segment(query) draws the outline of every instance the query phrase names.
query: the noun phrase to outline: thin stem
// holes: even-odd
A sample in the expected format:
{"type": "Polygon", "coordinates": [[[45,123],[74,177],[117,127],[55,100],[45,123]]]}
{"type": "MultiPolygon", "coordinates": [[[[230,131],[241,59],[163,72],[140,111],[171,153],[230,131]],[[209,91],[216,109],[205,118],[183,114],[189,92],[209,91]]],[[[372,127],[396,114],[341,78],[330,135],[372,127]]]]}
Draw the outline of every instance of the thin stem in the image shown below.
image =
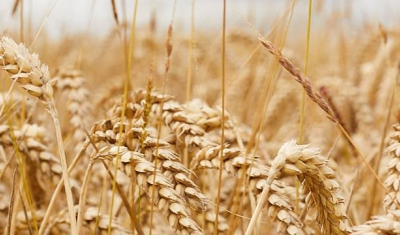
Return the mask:
{"type": "MultiPolygon", "coordinates": [[[[134,203],[132,203],[132,207],[130,204],[128,199],[125,195],[121,186],[117,184],[117,190],[126,209],[128,213],[128,214],[133,222],[135,229],[138,234],[139,235],[144,235],[143,229],[142,226],[136,218],[136,213],[137,215],[136,209],[134,203]]],[[[113,181],[115,178],[111,170],[105,162],[106,161],[101,161],[103,165],[107,171],[109,176],[113,181]]]]}
{"type": "Polygon", "coordinates": [[[71,228],[71,234],[77,234],[76,219],[74,205],[73,197],[71,187],[69,176],[68,169],[64,147],[61,130],[60,123],[58,118],[58,114],[54,104],[55,104],[53,96],[46,100],[46,106],[53,120],[55,128],[57,141],[60,157],[60,161],[62,169],[62,173],[64,180],[64,185],[65,189],[68,208],[70,222],[71,228]]]}
{"type": "Polygon", "coordinates": [[[31,48],[34,45],[37,40],[37,39],[42,31],[44,26],[48,19],[51,13],[55,7],[58,1],[59,0],[55,0],[53,4],[43,20],[42,21],[40,26],[37,32],[36,33],[34,38],[30,46],[31,48]]]}
{"type": "Polygon", "coordinates": [[[268,179],[268,181],[263,189],[260,197],[259,202],[256,207],[252,216],[249,224],[246,230],[246,231],[245,235],[249,235],[253,234],[253,231],[258,220],[259,215],[260,215],[268,196],[269,192],[270,186],[272,183],[272,179],[268,179]]]}
{"type": "MultiPolygon", "coordinates": [[[[134,87],[131,83],[131,78],[132,60],[133,54],[136,24],[136,20],[138,4],[139,0],[135,0],[131,31],[129,47],[127,56],[126,61],[126,75],[124,87],[124,91],[122,107],[121,115],[120,117],[121,123],[119,130],[119,134],[120,138],[118,140],[118,152],[121,145],[122,140],[122,136],[124,125],[122,125],[124,122],[128,97],[128,91],[134,87]]],[[[115,196],[115,192],[117,187],[117,183],[115,177],[112,186],[112,194],[110,210],[108,230],[107,234],[111,234],[111,227],[113,216],[112,214],[113,212],[115,196]]],[[[114,167],[114,175],[117,175],[118,166],[120,158],[119,153],[116,159],[116,163],[114,167]]]]}
{"type": "Polygon", "coordinates": [[[216,204],[216,215],[214,229],[214,235],[218,234],[219,215],[220,207],[220,198],[222,183],[222,177],[223,165],[224,161],[222,159],[224,148],[225,136],[225,79],[225,63],[226,45],[225,41],[226,31],[226,0],[223,0],[223,14],[222,37],[222,51],[221,55],[222,63],[222,72],[221,95],[222,112],[221,127],[221,142],[220,155],[219,157],[221,158],[219,167],[218,176],[218,184],[216,204]]]}
{"type": "Polygon", "coordinates": [[[16,189],[15,185],[16,171],[17,168],[15,168],[13,174],[13,181],[11,193],[9,206],[8,211],[9,211],[8,216],[7,227],[7,231],[6,235],[11,234],[12,223],[14,210],[15,189],[16,189]]]}
{"type": "MultiPolygon", "coordinates": [[[[312,12],[312,0],[309,0],[308,16],[307,31],[306,50],[305,56],[304,75],[307,76],[308,70],[309,51],[310,43],[311,22],[312,12]]],[[[298,143],[302,145],[303,139],[303,131],[304,125],[305,109],[306,95],[306,91],[303,87],[302,94],[301,111],[299,129],[299,134],[298,143]]]]}
{"type": "Polygon", "coordinates": [[[82,225],[83,220],[83,216],[85,205],[87,192],[89,180],[90,179],[91,171],[93,166],[93,162],[91,159],[87,168],[83,179],[82,188],[79,199],[78,215],[77,224],[77,234],[80,234],[80,229],[82,225]]]}
{"type": "Polygon", "coordinates": [[[189,50],[188,67],[187,76],[186,95],[186,102],[189,102],[191,98],[192,82],[193,78],[192,77],[192,71],[193,63],[194,57],[193,59],[194,43],[195,23],[194,14],[195,4],[195,0],[192,0],[191,13],[191,29],[190,33],[189,50]]]}
{"type": "MultiPolygon", "coordinates": [[[[308,70],[309,53],[310,43],[311,22],[312,14],[312,0],[309,0],[308,16],[307,29],[306,50],[305,56],[304,75],[307,76],[308,70]]],[[[303,134],[305,115],[306,95],[306,91],[303,87],[302,91],[301,106],[299,129],[298,143],[301,144],[303,143],[303,134]]],[[[300,185],[298,181],[296,181],[296,197],[295,204],[296,212],[298,212],[299,205],[300,189],[300,185]]]]}
{"type": "MultiPolygon", "coordinates": [[[[50,201],[45,214],[41,223],[41,226],[38,234],[40,235],[44,234],[45,228],[50,217],[51,211],[54,206],[59,193],[60,193],[62,186],[64,182],[64,177],[63,175],[61,179],[58,183],[50,201]]],[[[77,164],[83,155],[83,153],[87,148],[91,141],[87,140],[83,145],[80,152],[78,153],[71,164],[68,169],[68,173],[72,173],[71,172],[77,164]]]]}
{"type": "Polygon", "coordinates": [[[22,0],[20,2],[20,41],[23,42],[24,40],[24,13],[23,15],[24,9],[24,1],[22,0]]]}
{"type": "MultiPolygon", "coordinates": [[[[259,114],[258,118],[254,122],[253,128],[254,135],[252,134],[254,145],[255,150],[252,154],[252,163],[248,166],[243,167],[243,173],[239,180],[239,185],[241,185],[244,177],[247,170],[247,167],[252,168],[256,157],[258,147],[260,143],[261,134],[263,129],[270,100],[274,92],[275,85],[277,81],[278,77],[278,62],[274,61],[272,63],[271,76],[267,91],[265,96],[261,99],[264,101],[260,103],[260,110],[263,110],[259,114]]],[[[297,0],[293,0],[289,8],[289,4],[287,9],[290,9],[288,19],[287,19],[282,38],[280,40],[280,48],[284,47],[289,29],[290,24],[291,24],[295,7],[296,1],[297,0]]],[[[269,192],[269,187],[272,182],[272,180],[269,185],[265,186],[260,200],[252,217],[256,217],[250,230],[250,231],[254,230],[255,224],[263,206],[269,192]]],[[[239,212],[241,211],[244,203],[245,194],[247,190],[248,183],[250,179],[248,175],[245,182],[245,190],[243,191],[239,205],[239,212]]],[[[247,146],[247,152],[250,152],[252,144],[247,146]]],[[[235,228],[231,231],[235,231],[236,222],[233,227],[235,228]]],[[[265,87],[267,87],[267,83],[265,83],[265,87]]]]}
{"type": "MultiPolygon", "coordinates": [[[[19,150],[18,145],[18,141],[15,135],[13,128],[13,123],[12,123],[10,115],[7,115],[8,119],[8,125],[10,128],[10,133],[14,148],[17,162],[19,170],[20,171],[22,184],[24,189],[26,198],[28,202],[29,208],[32,214],[33,224],[34,222],[35,231],[39,230],[38,229],[38,225],[32,199],[32,193],[29,186],[28,185],[27,177],[25,168],[26,162],[22,156],[20,151],[19,150]]],[[[17,203],[18,201],[18,197],[16,201],[17,203]]]]}

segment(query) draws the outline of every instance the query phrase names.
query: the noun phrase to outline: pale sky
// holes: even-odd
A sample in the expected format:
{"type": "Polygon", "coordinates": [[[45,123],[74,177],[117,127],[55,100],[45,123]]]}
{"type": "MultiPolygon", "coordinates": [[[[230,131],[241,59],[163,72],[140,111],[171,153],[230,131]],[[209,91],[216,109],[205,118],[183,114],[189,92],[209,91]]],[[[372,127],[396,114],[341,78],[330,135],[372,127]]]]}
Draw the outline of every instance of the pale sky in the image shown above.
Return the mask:
{"type": "MultiPolygon", "coordinates": [[[[79,33],[85,32],[91,16],[94,16],[90,28],[90,32],[98,36],[106,35],[115,25],[112,13],[111,0],[24,0],[24,15],[26,22],[31,21],[33,31],[37,30],[54,3],[55,6],[44,26],[47,31],[54,37],[61,37],[66,34],[79,33]]],[[[356,27],[364,21],[383,25],[390,28],[399,25],[400,0],[325,0],[322,11],[317,11],[320,0],[314,0],[314,24],[318,24],[320,18],[329,16],[334,12],[349,12],[350,18],[346,19],[346,24],[356,27]]],[[[248,27],[242,17],[248,18],[257,28],[267,28],[272,21],[283,14],[285,4],[293,1],[275,0],[227,0],[227,10],[228,28],[248,27]]],[[[139,0],[137,22],[138,27],[147,27],[152,12],[156,12],[158,28],[164,31],[171,20],[174,0],[139,0]]],[[[197,29],[208,29],[219,30],[221,26],[222,10],[222,0],[195,0],[195,20],[197,29]]],[[[0,5],[0,33],[19,26],[19,13],[12,17],[11,11],[14,0],[1,0],[0,5]]],[[[188,30],[190,23],[192,0],[177,0],[175,19],[175,30],[188,30]]],[[[301,22],[306,20],[308,0],[298,0],[293,22],[301,22]]],[[[126,5],[127,17],[130,22],[132,16],[134,0],[127,0],[126,5]]],[[[121,9],[122,0],[115,0],[121,9]]]]}

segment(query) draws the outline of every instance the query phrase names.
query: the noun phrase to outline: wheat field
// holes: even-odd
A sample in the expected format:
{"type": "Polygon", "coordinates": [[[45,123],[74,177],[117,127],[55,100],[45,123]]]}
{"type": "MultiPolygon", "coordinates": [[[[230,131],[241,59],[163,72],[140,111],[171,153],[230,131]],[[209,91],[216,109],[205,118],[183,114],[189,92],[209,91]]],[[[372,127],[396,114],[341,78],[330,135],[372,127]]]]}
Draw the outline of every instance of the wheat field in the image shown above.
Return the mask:
{"type": "Polygon", "coordinates": [[[296,1],[288,1],[284,9],[266,30],[243,15],[240,27],[227,26],[226,12],[229,1],[221,1],[220,30],[196,29],[195,22],[196,0],[191,0],[190,30],[181,32],[172,11],[166,27],[153,15],[144,26],[136,27],[137,0],[133,9],[123,9],[118,1],[109,1],[114,27],[104,38],[88,33],[68,35],[55,39],[45,30],[38,28],[36,32],[28,27],[29,21],[23,18],[24,0],[15,0],[11,13],[21,27],[0,29],[0,90],[0,234],[16,234],[211,234],[247,235],[258,234],[350,234],[363,235],[400,234],[400,98],[398,92],[400,68],[400,31],[372,20],[354,28],[344,26],[339,13],[325,16],[322,10],[326,1],[307,1],[302,29],[292,29],[292,17],[298,6],[296,1]],[[125,20],[123,11],[132,14],[132,21],[125,20]]]}

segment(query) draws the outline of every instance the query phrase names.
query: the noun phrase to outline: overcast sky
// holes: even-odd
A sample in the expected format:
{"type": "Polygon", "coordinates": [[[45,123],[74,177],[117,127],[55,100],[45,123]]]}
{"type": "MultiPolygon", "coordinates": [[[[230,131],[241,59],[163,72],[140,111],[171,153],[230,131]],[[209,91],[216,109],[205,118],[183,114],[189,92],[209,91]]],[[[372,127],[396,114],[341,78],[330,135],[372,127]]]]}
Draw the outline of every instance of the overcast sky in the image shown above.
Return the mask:
{"type": "MultiPolygon", "coordinates": [[[[37,30],[39,26],[54,4],[56,4],[44,26],[53,37],[59,37],[68,34],[85,32],[91,16],[94,17],[90,26],[90,32],[100,36],[105,35],[115,26],[112,13],[111,0],[24,0],[24,17],[31,22],[33,31],[37,30]]],[[[334,12],[342,14],[342,18],[346,17],[346,24],[355,27],[366,21],[371,23],[382,24],[387,27],[394,27],[399,25],[400,0],[325,0],[323,5],[319,5],[320,0],[313,0],[315,17],[313,23],[318,23],[320,18],[330,16],[334,12]],[[318,6],[322,6],[322,10],[317,10],[318,6]]],[[[258,27],[266,27],[277,17],[282,15],[287,1],[283,0],[227,0],[228,27],[233,28],[246,26],[242,16],[248,18],[258,27]]],[[[139,0],[137,23],[138,27],[146,27],[149,23],[152,11],[156,13],[158,28],[165,30],[171,19],[174,0],[139,0]]],[[[197,29],[214,29],[219,30],[221,25],[222,0],[195,0],[195,20],[197,29]]],[[[15,0],[0,0],[0,33],[19,26],[19,15],[11,16],[12,6],[15,0]]],[[[175,19],[175,29],[187,30],[190,24],[191,6],[192,0],[177,0],[175,19]]],[[[306,20],[308,0],[299,0],[295,10],[294,23],[306,20]]],[[[128,20],[132,17],[134,0],[127,0],[126,7],[128,20]]],[[[122,0],[114,0],[118,3],[120,13],[122,0]]]]}

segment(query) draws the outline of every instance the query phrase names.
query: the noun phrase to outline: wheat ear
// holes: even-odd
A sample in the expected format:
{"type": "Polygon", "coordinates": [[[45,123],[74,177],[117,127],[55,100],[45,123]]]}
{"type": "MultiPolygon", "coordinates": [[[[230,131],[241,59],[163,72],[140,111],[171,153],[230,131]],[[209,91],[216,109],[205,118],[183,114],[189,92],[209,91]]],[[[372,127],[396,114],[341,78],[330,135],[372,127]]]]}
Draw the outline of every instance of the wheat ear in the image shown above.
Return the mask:
{"type": "MultiPolygon", "coordinates": [[[[285,143],[281,148],[271,167],[264,189],[268,190],[273,179],[279,171],[286,175],[295,175],[299,179],[303,186],[303,192],[306,196],[306,202],[308,207],[316,207],[317,211],[317,221],[320,226],[321,230],[324,234],[349,234],[351,231],[345,211],[343,198],[338,193],[339,189],[339,185],[335,178],[335,172],[326,165],[327,161],[325,158],[321,157],[319,149],[314,148],[310,148],[306,145],[297,145],[295,139],[285,143]]],[[[260,201],[258,206],[263,204],[264,202],[260,201]]],[[[257,214],[252,216],[257,220],[257,214]]]]}
{"type": "Polygon", "coordinates": [[[385,182],[385,185],[388,190],[388,194],[384,197],[384,205],[387,210],[397,210],[400,204],[400,163],[400,124],[393,125],[394,132],[390,135],[391,142],[390,140],[390,145],[386,150],[391,158],[389,161],[387,166],[389,170],[389,174],[385,182]]]}
{"type": "Polygon", "coordinates": [[[55,77],[57,80],[56,88],[66,99],[70,126],[69,130],[72,134],[72,140],[73,144],[76,144],[75,150],[76,152],[80,150],[81,145],[80,143],[84,142],[86,138],[86,130],[90,127],[89,124],[92,124],[91,115],[92,117],[91,109],[92,107],[88,100],[90,100],[89,93],[85,85],[85,79],[82,75],[81,71],[72,69],[60,69],[55,77]]]}
{"type": "Polygon", "coordinates": [[[22,44],[18,44],[10,38],[6,36],[3,36],[0,41],[0,65],[2,65],[4,70],[10,74],[10,78],[17,81],[28,93],[38,98],[45,106],[52,118],[55,128],[61,163],[65,189],[71,225],[71,230],[74,234],[76,231],[76,222],[73,199],[70,182],[69,181],[68,169],[63,142],[61,133],[61,129],[58,117],[58,113],[55,104],[53,93],[53,87],[57,81],[51,79],[47,65],[41,63],[37,54],[31,54],[27,48],[22,44]]]}
{"type": "Polygon", "coordinates": [[[385,234],[389,235],[396,234],[400,234],[400,213],[399,209],[394,211],[390,211],[385,215],[373,216],[372,220],[368,221],[364,224],[353,227],[353,232],[350,234],[357,235],[380,235],[385,234]]]}
{"type": "MultiPolygon", "coordinates": [[[[61,178],[56,187],[53,193],[49,203],[45,214],[41,223],[41,226],[39,230],[39,234],[47,233],[45,231],[46,226],[50,219],[52,210],[56,203],[57,198],[61,190],[64,183],[64,177],[61,177],[61,178]]],[[[69,175],[72,171],[77,165],[84,155],[84,153],[88,147],[90,143],[90,140],[86,140],[81,148],[81,149],[76,155],[73,160],[68,169],[68,170],[69,175]]]]}
{"type": "Polygon", "coordinates": [[[162,139],[157,140],[157,131],[150,126],[152,118],[144,120],[144,116],[151,117],[151,114],[141,115],[145,112],[148,112],[150,108],[146,106],[146,100],[152,100],[152,109],[158,110],[153,106],[171,98],[141,92],[132,93],[131,98],[127,104],[125,123],[121,123],[121,106],[116,106],[111,112],[111,118],[108,120],[101,120],[94,125],[93,139],[95,143],[105,142],[109,145],[101,148],[96,158],[103,158],[115,160],[120,155],[121,162],[117,160],[119,169],[136,180],[136,182],[147,194],[152,201],[167,218],[169,223],[173,230],[183,234],[202,234],[201,229],[191,217],[186,205],[190,205],[190,209],[197,210],[203,210],[207,209],[208,199],[200,192],[199,188],[189,177],[191,173],[180,161],[180,156],[172,150],[172,146],[162,139]],[[121,138],[118,131],[122,124],[124,126],[121,138]],[[115,145],[120,137],[122,146],[115,145]]]}
{"type": "Polygon", "coordinates": [[[182,234],[203,234],[200,228],[191,217],[190,214],[185,207],[185,201],[174,188],[174,184],[158,170],[156,170],[154,164],[146,160],[143,153],[133,151],[129,151],[127,147],[121,146],[106,146],[101,149],[95,159],[113,159],[115,164],[117,155],[121,156],[121,160],[118,167],[130,177],[131,172],[134,172],[137,184],[147,193],[149,198],[154,198],[154,203],[167,218],[169,223],[173,230],[178,231],[182,234]]]}
{"type": "Polygon", "coordinates": [[[388,192],[384,199],[384,206],[387,211],[387,215],[381,215],[372,217],[372,219],[363,224],[354,227],[354,235],[369,234],[373,235],[376,234],[400,234],[400,210],[398,210],[400,203],[399,196],[400,198],[400,190],[399,186],[400,182],[400,173],[399,169],[400,163],[399,159],[400,153],[400,124],[395,124],[393,127],[394,131],[390,137],[390,145],[386,150],[391,158],[387,165],[389,172],[388,176],[385,182],[386,187],[388,192]]]}
{"type": "MultiPolygon", "coordinates": [[[[260,192],[263,188],[268,177],[268,168],[259,160],[258,156],[246,155],[242,149],[225,147],[221,156],[219,156],[219,145],[204,140],[200,150],[195,153],[196,154],[192,161],[191,169],[218,169],[219,167],[220,161],[223,161],[223,166],[225,171],[234,176],[238,176],[243,169],[247,169],[245,173],[247,178],[249,178],[249,191],[253,192],[260,202],[260,192]]],[[[273,180],[270,187],[270,192],[267,198],[266,202],[268,209],[268,217],[275,221],[278,221],[277,233],[295,234],[300,235],[306,234],[303,230],[303,225],[298,215],[294,213],[294,207],[290,200],[285,194],[286,193],[285,189],[287,186],[283,184],[278,180],[273,180]]]]}
{"type": "Polygon", "coordinates": [[[336,179],[336,174],[327,164],[327,159],[320,155],[320,150],[315,148],[311,148],[306,145],[297,145],[294,140],[287,143],[286,155],[287,153],[287,160],[285,165],[282,169],[282,172],[288,175],[292,174],[297,176],[303,186],[303,192],[306,196],[306,202],[308,207],[316,207],[317,211],[317,220],[323,232],[329,234],[348,234],[351,230],[344,206],[344,199],[339,193],[339,184],[336,179]]]}
{"type": "Polygon", "coordinates": [[[280,150],[277,157],[275,157],[272,163],[268,173],[268,177],[265,183],[257,205],[254,211],[249,224],[246,230],[246,235],[248,235],[252,234],[257,221],[267,199],[271,185],[277,175],[281,170],[284,166],[286,161],[286,156],[281,152],[284,152],[280,150]]]}
{"type": "MultiPolygon", "coordinates": [[[[198,101],[193,101],[184,105],[182,105],[166,96],[162,115],[165,123],[174,134],[178,145],[182,144],[191,150],[191,153],[194,157],[191,162],[191,170],[204,168],[213,169],[218,169],[221,160],[224,168],[230,174],[236,175],[244,168],[248,169],[245,174],[250,178],[251,190],[255,192],[255,196],[258,196],[261,181],[267,178],[268,171],[258,160],[246,155],[241,149],[225,147],[223,153],[219,156],[220,145],[212,141],[208,132],[221,126],[221,112],[206,105],[198,101]]],[[[299,218],[293,211],[294,207],[289,200],[284,194],[283,185],[278,182],[273,182],[271,194],[268,201],[270,206],[268,213],[269,217],[279,221],[278,232],[285,232],[288,234],[305,234],[302,228],[302,224],[299,218]]],[[[232,128],[232,124],[229,120],[229,116],[225,116],[225,124],[227,128],[232,128]]],[[[157,107],[157,101],[152,105],[157,107]]]]}
{"type": "Polygon", "coordinates": [[[289,73],[293,75],[295,80],[302,85],[307,94],[313,102],[314,102],[323,110],[324,110],[328,117],[331,121],[336,122],[337,118],[335,114],[329,106],[328,104],[317,91],[315,91],[311,84],[310,80],[306,77],[302,75],[300,71],[290,60],[283,56],[279,49],[277,49],[273,43],[269,41],[265,40],[261,37],[258,37],[261,43],[279,62],[289,73]]]}

